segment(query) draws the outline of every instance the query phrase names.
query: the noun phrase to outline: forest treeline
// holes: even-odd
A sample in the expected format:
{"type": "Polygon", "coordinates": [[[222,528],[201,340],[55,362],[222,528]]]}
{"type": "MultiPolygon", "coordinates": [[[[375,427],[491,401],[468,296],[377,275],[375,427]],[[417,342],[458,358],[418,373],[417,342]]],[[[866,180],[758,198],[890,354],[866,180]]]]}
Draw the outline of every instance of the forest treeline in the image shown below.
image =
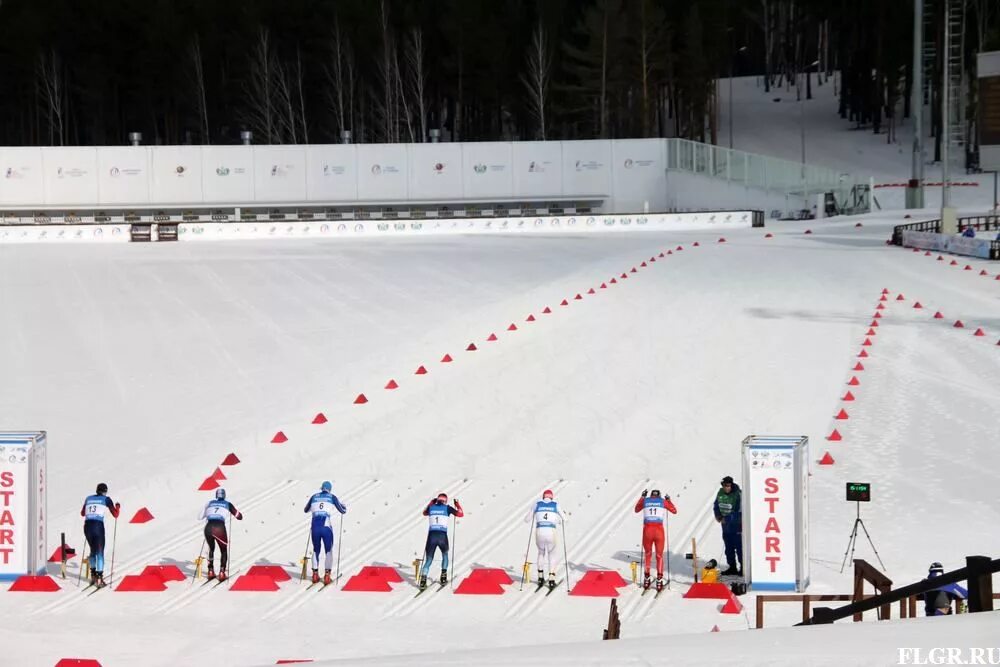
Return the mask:
{"type": "MultiPolygon", "coordinates": [[[[672,136],[716,142],[719,77],[757,75],[762,86],[790,88],[809,99],[817,86],[836,85],[842,118],[892,139],[897,124],[909,116],[912,73],[912,1],[891,0],[0,0],[0,145],[95,145],[125,143],[129,131],[139,131],[152,144],[237,143],[242,129],[252,130],[255,143],[337,143],[347,129],[355,142],[425,141],[431,130],[441,130],[443,140],[575,139],[672,136]]],[[[1000,48],[996,0],[966,0],[964,49],[970,69],[980,48],[1000,48]]],[[[927,0],[927,40],[940,40],[945,0],[927,0]]],[[[940,74],[928,89],[930,96],[939,94],[940,74]]],[[[974,109],[975,89],[970,86],[968,110],[974,109]]]]}

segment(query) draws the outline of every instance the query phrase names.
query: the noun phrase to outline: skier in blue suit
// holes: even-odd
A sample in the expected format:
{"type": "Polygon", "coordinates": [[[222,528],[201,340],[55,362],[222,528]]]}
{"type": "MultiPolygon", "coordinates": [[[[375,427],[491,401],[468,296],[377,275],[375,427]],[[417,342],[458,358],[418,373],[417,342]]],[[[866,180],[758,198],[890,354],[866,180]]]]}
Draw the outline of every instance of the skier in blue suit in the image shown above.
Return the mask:
{"type": "Polygon", "coordinates": [[[305,506],[304,512],[312,514],[311,534],[314,553],[312,563],[312,580],[314,584],[319,582],[319,557],[321,549],[325,549],[325,573],[323,577],[323,583],[328,586],[331,582],[332,558],[332,549],[334,540],[331,516],[331,510],[335,509],[342,515],[347,512],[347,508],[332,492],[332,485],[330,481],[323,481],[319,492],[312,495],[305,506]]]}

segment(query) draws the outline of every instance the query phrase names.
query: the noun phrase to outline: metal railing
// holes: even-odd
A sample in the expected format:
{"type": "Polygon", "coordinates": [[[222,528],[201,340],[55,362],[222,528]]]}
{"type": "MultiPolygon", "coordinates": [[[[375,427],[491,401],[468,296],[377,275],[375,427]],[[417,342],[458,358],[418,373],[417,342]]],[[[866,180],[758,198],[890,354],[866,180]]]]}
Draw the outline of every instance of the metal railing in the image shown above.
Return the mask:
{"type": "Polygon", "coordinates": [[[756,154],[678,138],[667,139],[667,169],[691,173],[732,182],[748,187],[798,197],[811,204],[810,197],[821,193],[833,192],[841,208],[851,208],[852,213],[867,212],[871,205],[867,201],[861,205],[852,200],[852,190],[868,187],[868,180],[851,173],[774,157],[756,154]]]}
{"type": "MultiPolygon", "coordinates": [[[[910,231],[936,233],[942,233],[942,223],[939,219],[904,224],[895,226],[891,240],[892,244],[899,246],[903,245],[903,231],[910,231]]],[[[962,229],[970,225],[978,232],[989,232],[1000,229],[1000,215],[984,215],[976,216],[961,217],[957,219],[958,228],[962,229]]],[[[990,241],[989,260],[1000,260],[1000,238],[990,241]]]]}

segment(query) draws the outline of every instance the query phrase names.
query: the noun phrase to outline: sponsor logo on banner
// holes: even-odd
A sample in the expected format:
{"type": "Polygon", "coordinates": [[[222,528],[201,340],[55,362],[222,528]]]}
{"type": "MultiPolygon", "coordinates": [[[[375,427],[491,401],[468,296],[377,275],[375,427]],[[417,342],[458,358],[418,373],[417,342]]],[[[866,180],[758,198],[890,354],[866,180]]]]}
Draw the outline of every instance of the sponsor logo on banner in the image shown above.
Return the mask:
{"type": "Polygon", "coordinates": [[[597,170],[603,168],[603,163],[592,160],[585,161],[581,160],[577,160],[575,163],[575,168],[576,172],[597,170]]]}
{"type": "Polygon", "coordinates": [[[531,161],[528,167],[528,171],[531,173],[545,173],[547,167],[551,163],[547,161],[543,162],[531,161]]]}
{"type": "Polygon", "coordinates": [[[223,177],[230,175],[230,169],[225,166],[221,166],[217,167],[215,171],[218,176],[223,177]]]}
{"type": "Polygon", "coordinates": [[[436,173],[442,173],[445,169],[445,164],[439,162],[435,164],[433,168],[436,173]]]}
{"type": "Polygon", "coordinates": [[[120,175],[120,171],[118,167],[112,167],[110,170],[110,176],[113,177],[117,177],[120,175]]]}
{"type": "Polygon", "coordinates": [[[346,171],[345,166],[338,164],[332,165],[328,164],[324,164],[323,171],[324,176],[334,175],[338,176],[343,175],[346,171]]]}
{"type": "Polygon", "coordinates": [[[477,174],[485,174],[487,170],[487,165],[480,163],[473,166],[473,171],[477,174]]]}
{"type": "Polygon", "coordinates": [[[184,174],[186,170],[185,166],[181,165],[179,165],[175,167],[175,173],[179,176],[183,175],[184,174]]]}
{"type": "Polygon", "coordinates": [[[948,252],[985,259],[989,259],[990,247],[990,241],[986,239],[968,238],[958,235],[952,236],[947,236],[945,240],[945,248],[948,252]]]}
{"type": "Polygon", "coordinates": [[[376,176],[378,176],[382,173],[382,169],[380,165],[378,164],[374,164],[371,168],[371,173],[376,176]]]}
{"type": "Polygon", "coordinates": [[[631,169],[634,167],[649,167],[654,165],[654,160],[634,160],[630,158],[625,159],[623,164],[626,169],[631,169]]]}

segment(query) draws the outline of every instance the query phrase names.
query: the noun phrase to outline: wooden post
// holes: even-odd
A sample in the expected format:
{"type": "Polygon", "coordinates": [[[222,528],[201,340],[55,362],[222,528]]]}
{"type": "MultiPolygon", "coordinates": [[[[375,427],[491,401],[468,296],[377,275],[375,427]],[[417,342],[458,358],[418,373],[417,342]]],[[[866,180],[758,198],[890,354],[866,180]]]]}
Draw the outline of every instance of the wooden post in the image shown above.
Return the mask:
{"type": "Polygon", "coordinates": [[[759,595],[756,598],[756,602],[755,625],[756,629],[762,629],[764,626],[764,597],[759,595]]]}
{"type": "MultiPolygon", "coordinates": [[[[860,571],[860,568],[856,567],[855,570],[854,585],[853,598],[852,602],[858,602],[863,599],[864,591],[864,579],[860,571]]],[[[860,612],[853,614],[853,622],[861,622],[863,619],[863,614],[860,612]]]]}
{"type": "Polygon", "coordinates": [[[603,639],[606,640],[618,639],[620,636],[620,621],[617,609],[617,601],[613,599],[611,602],[609,614],[608,626],[603,633],[603,639]]]}
{"type": "Polygon", "coordinates": [[[692,558],[693,576],[693,580],[696,584],[698,582],[698,578],[699,572],[698,573],[697,559],[696,540],[693,536],[691,540],[692,546],[692,558]]]}
{"type": "Polygon", "coordinates": [[[992,573],[990,571],[991,558],[984,556],[968,556],[966,560],[968,573],[968,611],[972,613],[984,611],[993,611],[992,573]]]}
{"type": "Polygon", "coordinates": [[[802,621],[805,622],[809,620],[810,616],[810,609],[811,605],[810,600],[810,596],[806,595],[802,595],[802,621]]]}

